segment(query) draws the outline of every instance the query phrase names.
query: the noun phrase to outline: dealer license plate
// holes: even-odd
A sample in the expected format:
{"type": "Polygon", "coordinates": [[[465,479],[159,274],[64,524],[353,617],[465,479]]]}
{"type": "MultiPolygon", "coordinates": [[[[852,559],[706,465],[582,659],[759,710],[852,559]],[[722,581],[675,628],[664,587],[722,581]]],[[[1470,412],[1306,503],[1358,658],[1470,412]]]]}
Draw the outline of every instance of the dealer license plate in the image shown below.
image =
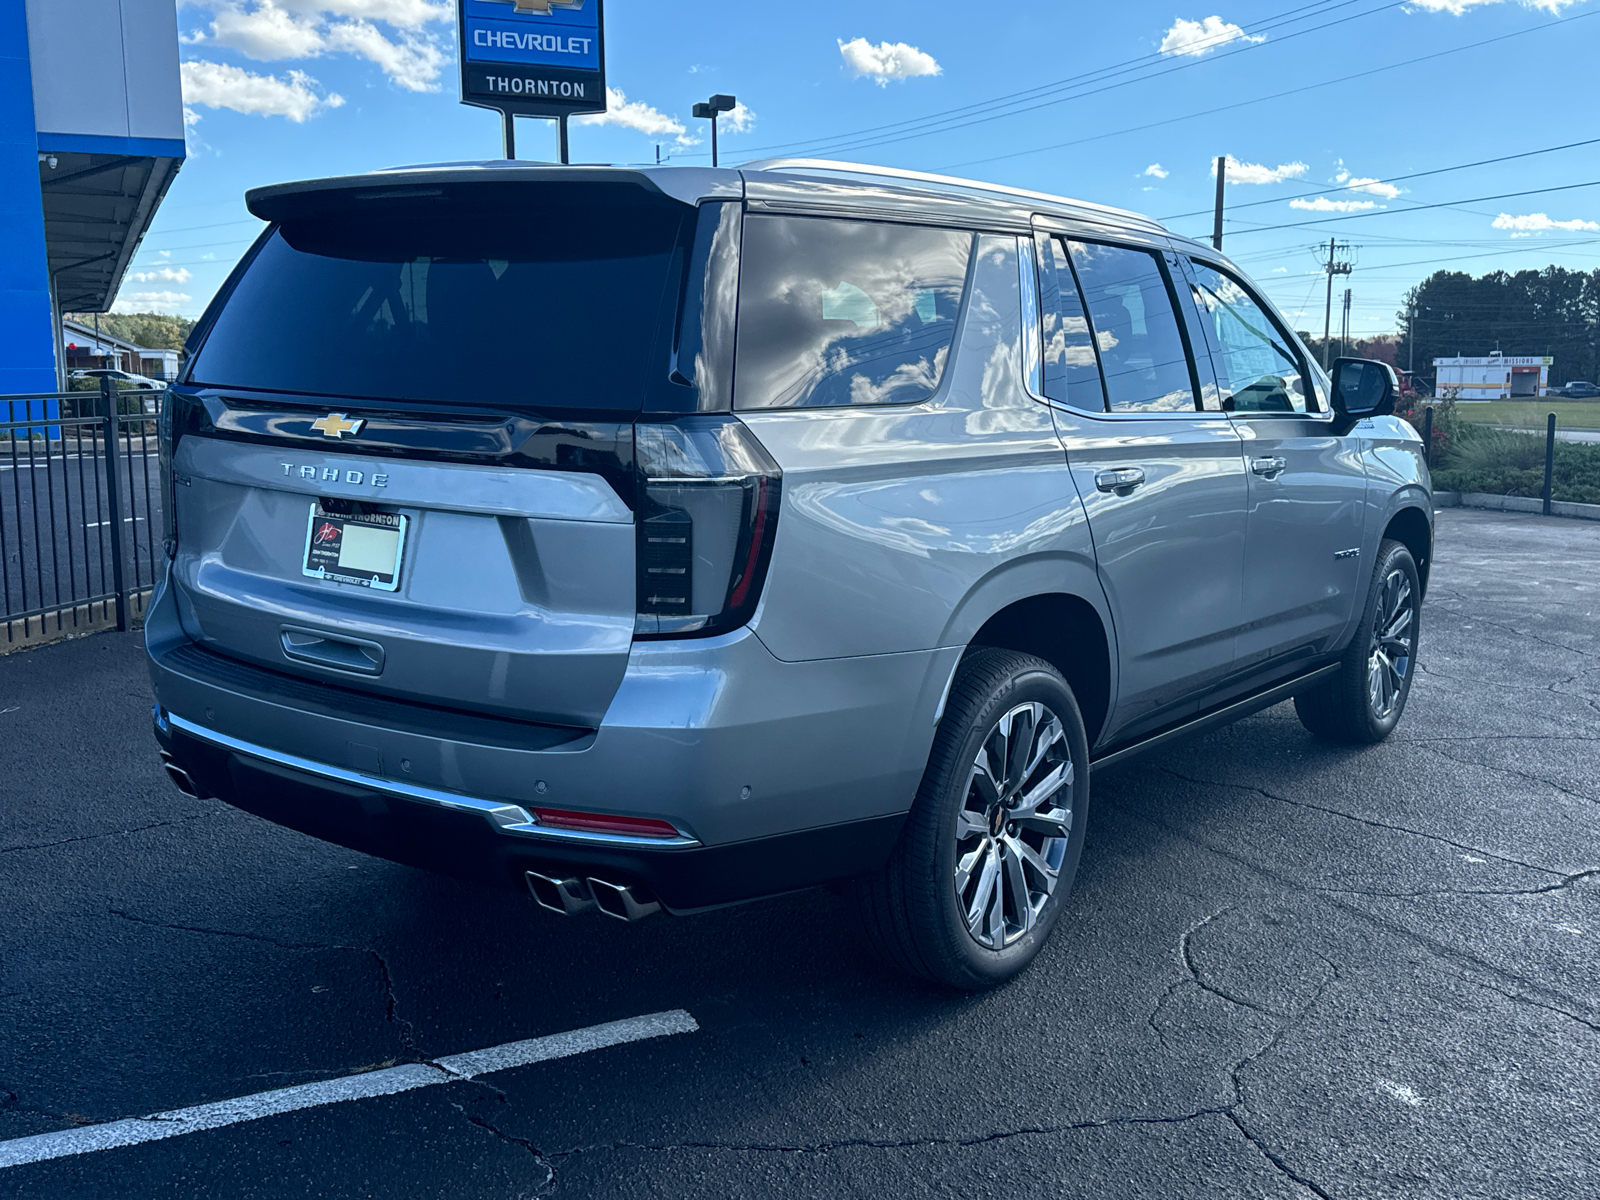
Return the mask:
{"type": "Polygon", "coordinates": [[[310,508],[303,572],[305,576],[392,592],[398,588],[408,518],[400,514],[374,513],[347,515],[326,512],[317,501],[310,508]]]}

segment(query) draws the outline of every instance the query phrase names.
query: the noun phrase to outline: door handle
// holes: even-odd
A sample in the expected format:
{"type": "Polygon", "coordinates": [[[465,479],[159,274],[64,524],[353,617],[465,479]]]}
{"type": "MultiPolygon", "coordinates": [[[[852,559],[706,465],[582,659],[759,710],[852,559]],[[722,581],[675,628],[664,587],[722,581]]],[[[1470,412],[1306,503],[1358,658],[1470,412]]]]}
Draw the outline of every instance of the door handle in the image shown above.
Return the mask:
{"type": "Polygon", "coordinates": [[[1251,463],[1251,469],[1253,473],[1269,478],[1273,477],[1282,472],[1286,467],[1286,460],[1281,457],[1254,458],[1251,463]]]}
{"type": "Polygon", "coordinates": [[[1139,467],[1126,467],[1099,471],[1094,478],[1099,491],[1126,496],[1134,489],[1145,482],[1145,472],[1139,467]]]}

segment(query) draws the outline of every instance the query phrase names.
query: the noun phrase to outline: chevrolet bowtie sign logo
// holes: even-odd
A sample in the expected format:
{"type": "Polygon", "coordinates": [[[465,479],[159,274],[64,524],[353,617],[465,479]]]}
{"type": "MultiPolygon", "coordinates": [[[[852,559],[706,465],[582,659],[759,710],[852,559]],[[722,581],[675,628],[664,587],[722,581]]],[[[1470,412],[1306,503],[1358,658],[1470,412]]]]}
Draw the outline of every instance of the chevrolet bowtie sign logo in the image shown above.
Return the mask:
{"type": "Polygon", "coordinates": [[[354,435],[359,434],[365,423],[364,419],[348,420],[346,414],[336,412],[319,419],[311,424],[311,428],[322,433],[327,437],[341,439],[347,433],[354,435]]]}
{"type": "Polygon", "coordinates": [[[554,9],[581,10],[585,0],[490,0],[491,3],[504,3],[513,5],[515,13],[525,15],[550,15],[554,9]]]}

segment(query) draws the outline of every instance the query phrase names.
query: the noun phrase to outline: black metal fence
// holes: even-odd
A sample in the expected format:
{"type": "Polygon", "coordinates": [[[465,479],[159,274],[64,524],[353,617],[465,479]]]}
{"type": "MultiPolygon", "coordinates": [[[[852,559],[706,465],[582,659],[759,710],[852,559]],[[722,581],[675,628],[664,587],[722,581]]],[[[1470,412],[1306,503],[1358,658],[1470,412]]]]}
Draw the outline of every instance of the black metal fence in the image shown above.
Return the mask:
{"type": "Polygon", "coordinates": [[[112,381],[102,379],[100,390],[0,397],[0,648],[0,652],[23,643],[110,627],[125,631],[142,615],[161,564],[162,524],[156,415],[146,410],[153,393],[114,389],[112,381]]]}

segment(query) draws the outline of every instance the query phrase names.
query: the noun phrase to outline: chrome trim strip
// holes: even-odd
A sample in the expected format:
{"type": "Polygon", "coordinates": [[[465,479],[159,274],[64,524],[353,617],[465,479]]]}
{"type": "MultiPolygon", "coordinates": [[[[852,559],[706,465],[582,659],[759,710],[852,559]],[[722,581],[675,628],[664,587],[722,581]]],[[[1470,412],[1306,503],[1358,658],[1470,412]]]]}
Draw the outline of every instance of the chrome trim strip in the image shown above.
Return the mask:
{"type": "Polygon", "coordinates": [[[699,846],[698,841],[681,833],[676,838],[652,838],[543,827],[525,807],[514,803],[475,798],[460,794],[371,776],[263,747],[206,728],[169,711],[166,715],[167,725],[215,746],[301,772],[406,799],[482,816],[500,833],[613,847],[676,849],[699,846]]]}

